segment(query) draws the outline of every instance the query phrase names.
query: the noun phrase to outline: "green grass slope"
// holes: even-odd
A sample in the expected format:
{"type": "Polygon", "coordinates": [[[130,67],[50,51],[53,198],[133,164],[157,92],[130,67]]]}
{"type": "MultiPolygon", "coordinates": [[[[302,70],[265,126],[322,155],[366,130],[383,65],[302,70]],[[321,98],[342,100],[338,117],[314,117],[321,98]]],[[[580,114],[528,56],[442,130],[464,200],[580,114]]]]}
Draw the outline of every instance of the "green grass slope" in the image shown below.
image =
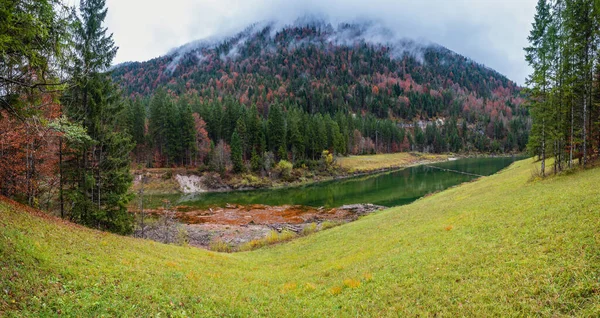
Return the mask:
{"type": "Polygon", "coordinates": [[[90,230],[31,212],[20,206],[0,201],[0,316],[156,316],[161,313],[172,316],[365,316],[429,315],[458,316],[517,316],[532,315],[555,316],[600,316],[600,168],[531,182],[532,161],[527,159],[516,163],[498,174],[424,198],[412,204],[383,211],[348,224],[280,245],[246,253],[222,254],[193,248],[172,246],[90,230]]]}

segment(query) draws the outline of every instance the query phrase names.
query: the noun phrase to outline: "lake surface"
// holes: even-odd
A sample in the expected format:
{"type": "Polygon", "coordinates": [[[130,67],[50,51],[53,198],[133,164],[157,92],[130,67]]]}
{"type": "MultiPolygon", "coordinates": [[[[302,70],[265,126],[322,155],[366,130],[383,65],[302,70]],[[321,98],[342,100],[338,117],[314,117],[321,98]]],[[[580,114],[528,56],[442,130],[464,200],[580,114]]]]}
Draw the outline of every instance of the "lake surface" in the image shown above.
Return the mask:
{"type": "Polygon", "coordinates": [[[338,207],[345,204],[362,203],[371,203],[391,207],[410,203],[427,194],[443,190],[478,177],[491,175],[523,157],[496,157],[494,158],[468,158],[427,165],[417,166],[380,174],[323,182],[305,186],[274,189],[239,191],[215,193],[203,193],[191,195],[152,195],[145,198],[147,206],[152,207],[160,206],[162,200],[168,200],[174,205],[186,205],[201,208],[231,204],[297,205],[303,205],[317,207],[338,207]]]}

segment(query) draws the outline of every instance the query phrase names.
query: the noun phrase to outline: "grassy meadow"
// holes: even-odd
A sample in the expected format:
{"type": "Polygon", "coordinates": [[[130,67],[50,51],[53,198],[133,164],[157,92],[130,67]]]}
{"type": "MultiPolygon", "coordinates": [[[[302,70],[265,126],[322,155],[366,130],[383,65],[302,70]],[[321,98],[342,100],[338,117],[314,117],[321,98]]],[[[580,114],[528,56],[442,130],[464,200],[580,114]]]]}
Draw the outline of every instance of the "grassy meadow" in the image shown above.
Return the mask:
{"type": "Polygon", "coordinates": [[[394,153],[340,157],[335,160],[339,165],[339,166],[351,172],[355,172],[360,173],[397,168],[401,168],[420,163],[440,161],[446,160],[449,156],[442,154],[427,154],[412,152],[397,152],[399,153],[394,153]]]}
{"type": "Polygon", "coordinates": [[[285,243],[249,252],[225,254],[188,247],[173,246],[91,230],[47,216],[6,200],[0,202],[0,316],[216,316],[435,316],[600,316],[600,168],[578,171],[541,180],[532,178],[533,162],[529,159],[517,162],[499,173],[428,196],[409,205],[393,208],[364,217],[357,221],[285,243]]]}

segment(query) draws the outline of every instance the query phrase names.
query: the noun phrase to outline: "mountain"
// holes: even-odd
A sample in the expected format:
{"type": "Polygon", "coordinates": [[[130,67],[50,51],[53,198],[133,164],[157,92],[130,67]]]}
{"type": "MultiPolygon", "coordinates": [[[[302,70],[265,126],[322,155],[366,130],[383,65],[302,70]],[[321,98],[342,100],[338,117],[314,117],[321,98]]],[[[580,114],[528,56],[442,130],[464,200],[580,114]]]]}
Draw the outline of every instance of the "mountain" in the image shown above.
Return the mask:
{"type": "MultiPolygon", "coordinates": [[[[392,122],[409,132],[396,144],[409,144],[412,149],[431,151],[492,151],[499,152],[522,151],[527,140],[529,118],[517,85],[498,72],[437,44],[397,37],[393,32],[375,23],[342,23],[335,27],[324,21],[302,19],[291,25],[281,26],[274,23],[258,23],[233,36],[192,42],[170,52],[166,55],[144,62],[129,63],[113,68],[113,77],[132,98],[152,96],[157,89],[164,88],[173,96],[195,100],[195,104],[233,102],[248,107],[255,105],[262,117],[266,118],[272,105],[282,105],[283,109],[298,108],[309,114],[331,114],[342,113],[392,122]]],[[[373,140],[377,139],[377,127],[369,131],[359,131],[373,140]]],[[[211,137],[220,137],[211,130],[207,122],[211,137]]],[[[393,147],[387,146],[383,151],[391,151],[393,147]]]]}

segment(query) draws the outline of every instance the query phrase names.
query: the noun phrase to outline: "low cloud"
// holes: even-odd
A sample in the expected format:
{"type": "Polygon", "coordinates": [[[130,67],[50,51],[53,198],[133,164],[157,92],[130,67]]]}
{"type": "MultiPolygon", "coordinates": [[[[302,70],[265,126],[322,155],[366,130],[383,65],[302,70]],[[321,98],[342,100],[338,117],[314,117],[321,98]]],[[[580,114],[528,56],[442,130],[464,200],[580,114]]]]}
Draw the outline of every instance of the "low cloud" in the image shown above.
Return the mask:
{"type": "MultiPolygon", "coordinates": [[[[535,0],[426,0],[420,1],[390,0],[259,0],[253,1],[231,0],[172,0],[167,2],[156,0],[106,0],[109,10],[107,24],[120,48],[115,63],[146,60],[165,54],[174,48],[199,39],[215,40],[233,35],[257,22],[276,21],[281,25],[292,24],[300,17],[315,17],[328,21],[335,26],[343,22],[368,21],[379,27],[391,30],[390,40],[405,38],[415,39],[419,43],[437,43],[498,71],[522,85],[529,71],[523,56],[523,49],[527,44],[527,38],[535,9],[535,0]]],[[[365,35],[366,39],[385,43],[387,39],[384,32],[376,32],[371,36],[365,35]]]]}

